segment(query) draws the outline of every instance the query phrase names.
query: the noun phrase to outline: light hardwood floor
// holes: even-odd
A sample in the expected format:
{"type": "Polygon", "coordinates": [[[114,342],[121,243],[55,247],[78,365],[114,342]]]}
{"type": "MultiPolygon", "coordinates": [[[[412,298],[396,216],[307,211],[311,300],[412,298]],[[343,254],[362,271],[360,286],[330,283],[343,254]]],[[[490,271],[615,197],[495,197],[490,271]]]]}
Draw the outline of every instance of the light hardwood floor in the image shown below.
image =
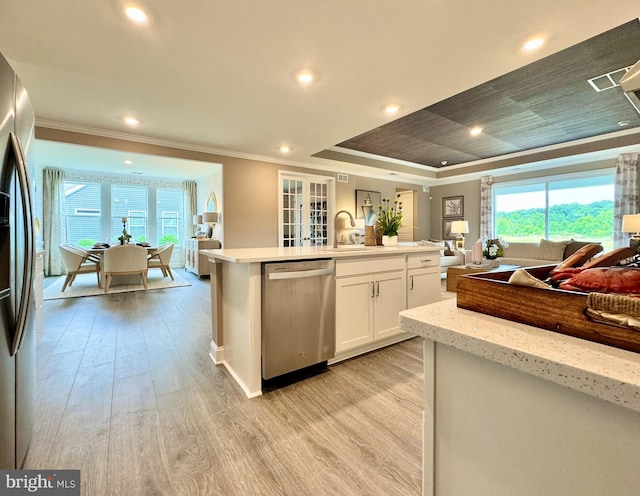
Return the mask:
{"type": "Polygon", "coordinates": [[[80,468],[83,496],[120,495],[279,495],[392,495],[407,496],[421,494],[421,433],[423,379],[421,342],[418,338],[329,367],[328,372],[248,400],[223,368],[215,366],[208,355],[210,336],[209,282],[184,273],[193,286],[189,287],[51,301],[44,301],[45,333],[38,345],[38,400],[35,432],[25,468],[49,469],[80,468]]]}

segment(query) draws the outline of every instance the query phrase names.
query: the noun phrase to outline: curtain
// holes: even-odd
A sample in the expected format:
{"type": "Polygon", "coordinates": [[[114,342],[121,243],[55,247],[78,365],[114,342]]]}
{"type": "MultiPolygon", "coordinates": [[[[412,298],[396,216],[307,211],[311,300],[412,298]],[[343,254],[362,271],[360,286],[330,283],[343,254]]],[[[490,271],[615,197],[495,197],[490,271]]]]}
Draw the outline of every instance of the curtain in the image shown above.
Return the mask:
{"type": "MultiPolygon", "coordinates": [[[[185,236],[190,237],[195,235],[196,226],[193,225],[192,216],[197,214],[197,185],[195,181],[184,181],[184,206],[183,210],[184,214],[184,226],[190,226],[189,229],[185,229],[185,236]]],[[[182,249],[181,259],[183,266],[186,262],[186,250],[182,249]]]]}
{"type": "Polygon", "coordinates": [[[638,165],[640,158],[640,153],[629,153],[618,156],[616,164],[616,172],[614,192],[614,248],[620,247],[628,245],[625,233],[621,232],[623,215],[628,214],[634,214],[638,213],[638,188],[639,184],[638,175],[638,165]]]}
{"type": "Polygon", "coordinates": [[[493,215],[492,192],[493,176],[482,176],[480,183],[480,238],[494,238],[493,215]]]}
{"type": "Polygon", "coordinates": [[[59,251],[59,245],[65,243],[67,230],[66,221],[64,179],[64,171],[57,169],[45,168],[43,172],[43,223],[44,227],[43,232],[45,254],[44,261],[44,271],[45,275],[60,275],[66,273],[66,269],[59,251]]]}

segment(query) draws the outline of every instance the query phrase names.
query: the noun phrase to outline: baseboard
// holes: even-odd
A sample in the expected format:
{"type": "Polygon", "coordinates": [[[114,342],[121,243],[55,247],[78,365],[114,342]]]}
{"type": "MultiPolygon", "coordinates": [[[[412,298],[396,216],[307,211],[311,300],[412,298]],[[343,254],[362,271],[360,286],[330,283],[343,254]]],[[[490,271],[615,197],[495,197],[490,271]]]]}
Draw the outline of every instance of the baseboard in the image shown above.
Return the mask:
{"type": "Polygon", "coordinates": [[[224,346],[218,347],[216,343],[212,340],[210,343],[210,356],[215,364],[219,365],[223,363],[225,359],[224,354],[224,346]]]}
{"type": "Polygon", "coordinates": [[[407,332],[402,332],[390,337],[351,349],[336,353],[335,357],[327,362],[330,365],[373,351],[416,337],[415,334],[407,332]]]}

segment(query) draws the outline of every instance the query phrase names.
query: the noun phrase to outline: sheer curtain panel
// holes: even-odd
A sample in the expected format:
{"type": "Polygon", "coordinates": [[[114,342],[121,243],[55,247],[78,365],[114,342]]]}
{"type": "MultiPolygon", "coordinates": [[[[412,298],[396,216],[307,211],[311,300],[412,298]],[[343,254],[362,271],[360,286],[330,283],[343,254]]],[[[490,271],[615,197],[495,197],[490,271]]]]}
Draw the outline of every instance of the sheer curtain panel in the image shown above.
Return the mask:
{"type": "Polygon", "coordinates": [[[480,194],[480,237],[492,238],[494,236],[493,219],[493,209],[492,196],[493,176],[482,176],[480,184],[481,191],[480,194]]]}
{"type": "Polygon", "coordinates": [[[67,228],[66,223],[65,204],[64,171],[59,169],[45,168],[43,172],[43,221],[44,226],[43,233],[45,254],[44,261],[44,269],[45,275],[60,275],[65,273],[66,271],[58,246],[66,242],[66,236],[67,228]]]}
{"type": "MultiPolygon", "coordinates": [[[[192,216],[198,214],[197,201],[197,185],[195,181],[186,180],[188,181],[184,181],[184,226],[192,226],[188,229],[185,229],[185,234],[191,233],[190,236],[195,235],[196,226],[192,225],[192,216]]],[[[181,259],[183,267],[186,262],[186,250],[182,250],[181,259]]]]}
{"type": "Polygon", "coordinates": [[[622,223],[623,215],[628,214],[634,214],[638,213],[638,188],[639,184],[638,177],[638,165],[640,158],[640,153],[619,154],[616,164],[616,175],[614,193],[614,248],[620,247],[628,245],[625,233],[622,232],[622,223]]]}

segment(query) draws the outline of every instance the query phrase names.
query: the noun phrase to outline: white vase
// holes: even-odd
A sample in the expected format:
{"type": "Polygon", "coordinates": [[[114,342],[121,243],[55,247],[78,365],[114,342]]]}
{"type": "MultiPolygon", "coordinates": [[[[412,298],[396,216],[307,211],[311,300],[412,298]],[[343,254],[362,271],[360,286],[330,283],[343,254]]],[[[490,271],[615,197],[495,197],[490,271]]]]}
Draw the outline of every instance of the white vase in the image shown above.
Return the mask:
{"type": "Polygon", "coordinates": [[[496,268],[500,266],[500,260],[499,258],[493,259],[488,259],[484,256],[482,266],[487,266],[492,268],[496,268]]]}
{"type": "Polygon", "coordinates": [[[382,238],[382,242],[383,246],[388,247],[395,247],[397,244],[397,236],[393,236],[383,235],[382,238]]]}

